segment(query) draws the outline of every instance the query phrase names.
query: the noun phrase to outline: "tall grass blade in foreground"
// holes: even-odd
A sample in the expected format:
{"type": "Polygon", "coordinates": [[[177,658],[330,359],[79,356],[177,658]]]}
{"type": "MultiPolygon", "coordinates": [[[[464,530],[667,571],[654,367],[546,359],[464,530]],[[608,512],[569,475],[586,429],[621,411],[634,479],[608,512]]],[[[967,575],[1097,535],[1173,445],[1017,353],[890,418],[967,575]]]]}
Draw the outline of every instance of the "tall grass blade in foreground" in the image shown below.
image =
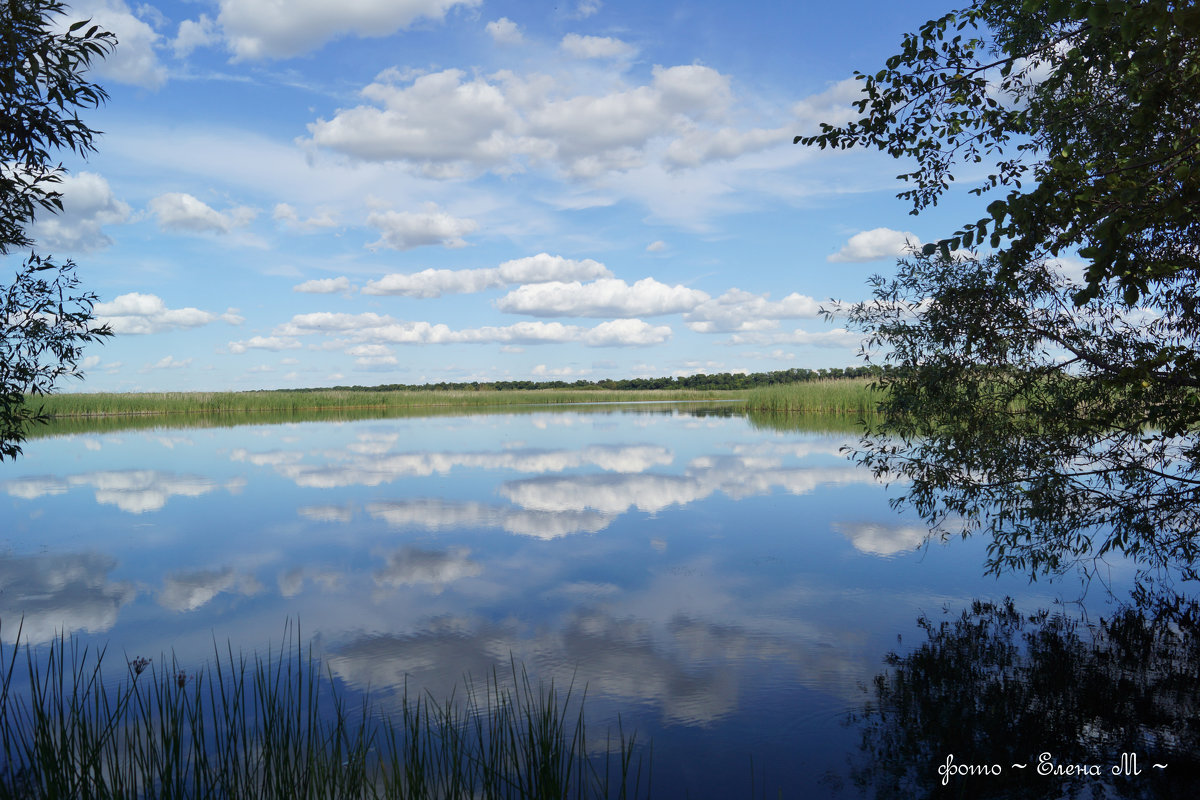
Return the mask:
{"type": "Polygon", "coordinates": [[[630,798],[648,795],[650,786],[635,735],[626,736],[622,728],[597,751],[588,746],[581,693],[533,683],[524,668],[512,662],[511,687],[496,670],[480,688],[467,679],[463,698],[401,694],[398,717],[383,715],[368,696],[351,708],[289,627],[278,652],[250,658],[215,648],[212,664],[189,672],[172,657],[128,660],[106,681],[103,668],[107,653],[61,636],[36,654],[28,645],[0,646],[0,798],[116,797],[211,798],[630,798]]]}

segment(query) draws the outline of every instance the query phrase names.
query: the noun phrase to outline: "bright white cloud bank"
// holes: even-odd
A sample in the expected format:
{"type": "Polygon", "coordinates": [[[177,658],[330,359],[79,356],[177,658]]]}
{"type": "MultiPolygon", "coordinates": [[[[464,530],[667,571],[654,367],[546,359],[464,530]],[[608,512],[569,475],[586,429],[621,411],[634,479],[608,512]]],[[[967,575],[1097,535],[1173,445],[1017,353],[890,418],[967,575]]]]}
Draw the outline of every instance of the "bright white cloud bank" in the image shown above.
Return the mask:
{"type": "Polygon", "coordinates": [[[589,328],[553,322],[520,322],[506,326],[492,326],[455,330],[446,325],[419,321],[404,321],[370,312],[358,314],[315,312],[295,316],[275,332],[277,337],[295,337],[317,334],[339,336],[352,343],[409,344],[459,344],[466,343],[545,344],[576,342],[595,347],[645,346],[664,342],[672,336],[670,326],[654,326],[637,319],[614,320],[589,328]]]}
{"type": "Polygon", "coordinates": [[[151,334],[169,330],[193,328],[208,324],[220,318],[235,324],[241,320],[231,310],[221,315],[191,307],[176,309],[168,309],[163,300],[155,295],[134,292],[119,296],[111,302],[96,303],[93,310],[98,323],[109,325],[115,334],[151,334]]]}
{"type": "Polygon", "coordinates": [[[602,317],[624,317],[653,316],[689,311],[710,298],[706,293],[679,285],[669,286],[651,278],[642,279],[630,286],[620,279],[610,278],[587,283],[557,281],[520,286],[498,301],[497,306],[501,311],[538,316],[602,317]]]}
{"type": "Polygon", "coordinates": [[[510,45],[520,44],[525,40],[518,25],[504,16],[497,20],[490,22],[486,25],[486,30],[496,43],[510,45]]]}
{"type": "MultiPolygon", "coordinates": [[[[144,6],[138,8],[136,15],[123,0],[76,0],[70,3],[69,15],[70,19],[87,19],[116,35],[118,44],[114,51],[105,58],[94,63],[95,77],[150,89],[157,89],[165,84],[168,76],[166,68],[159,61],[156,49],[162,37],[143,16],[150,16],[144,6]]],[[[64,24],[70,24],[65,17],[64,24]]]]}
{"type": "Polygon", "coordinates": [[[293,291],[303,293],[327,294],[348,292],[353,288],[348,278],[343,275],[335,278],[315,279],[304,282],[293,287],[293,291]]]}
{"type": "MultiPolygon", "coordinates": [[[[461,68],[414,76],[395,70],[386,70],[361,92],[370,103],[343,110],[308,125],[312,144],[367,161],[396,161],[410,163],[428,177],[454,177],[485,170],[511,174],[542,163],[552,163],[574,177],[593,177],[605,171],[634,169],[652,159],[651,144],[662,141],[668,164],[693,166],[705,161],[728,159],[788,140],[783,130],[732,130],[730,112],[734,100],[729,77],[705,65],[655,67],[649,84],[617,88],[605,94],[574,93],[547,74],[520,75],[507,70],[488,75],[470,75],[461,68]]],[[[632,53],[632,48],[619,40],[597,37],[567,36],[562,47],[578,57],[609,57],[632,53]]]]}
{"type": "Polygon", "coordinates": [[[602,264],[590,259],[574,260],[542,253],[535,256],[507,261],[496,268],[465,270],[441,270],[429,269],[410,274],[390,274],[378,280],[370,281],[362,290],[364,294],[379,295],[395,295],[424,298],[433,298],[448,294],[469,294],[509,285],[555,281],[584,280],[611,276],[611,272],[602,264]]]}
{"type": "Polygon", "coordinates": [[[922,243],[913,233],[897,231],[887,228],[877,228],[856,234],[837,252],[826,259],[831,262],[866,262],[903,256],[910,252],[913,247],[919,247],[922,243]]]}
{"type": "Polygon", "coordinates": [[[157,220],[161,228],[166,231],[193,234],[225,234],[252,221],[258,213],[249,207],[235,207],[226,212],[219,212],[197,198],[187,193],[172,192],[157,196],[150,201],[147,208],[157,220]]]}
{"type": "Polygon", "coordinates": [[[626,58],[634,55],[637,51],[635,47],[616,38],[579,35],[574,33],[569,33],[562,39],[561,46],[563,51],[577,58],[594,59],[626,58]]]}
{"type": "Polygon", "coordinates": [[[400,212],[392,211],[372,213],[367,217],[367,224],[379,230],[382,238],[367,246],[373,249],[385,247],[397,250],[406,250],[421,246],[440,244],[449,248],[465,247],[467,243],[462,237],[476,230],[478,224],[472,219],[456,218],[432,204],[428,204],[424,212],[400,212]]]}
{"type": "Polygon", "coordinates": [[[84,252],[94,251],[112,245],[114,241],[103,231],[103,226],[119,224],[127,221],[130,215],[130,206],[116,198],[106,179],[97,174],[85,171],[74,175],[67,175],[55,189],[62,193],[63,211],[56,215],[42,215],[33,228],[33,236],[37,242],[51,249],[84,252]]]}
{"type": "Polygon", "coordinates": [[[349,34],[368,37],[386,36],[411,25],[419,19],[441,20],[449,10],[457,6],[476,7],[482,0],[339,0],[295,0],[267,2],[260,0],[221,0],[218,21],[223,30],[228,47],[238,59],[286,58],[310,51],[333,39],[349,34]]]}
{"type": "Polygon", "coordinates": [[[706,301],[684,316],[689,328],[700,333],[709,333],[763,330],[776,327],[779,319],[815,318],[819,315],[820,305],[814,298],[796,293],[791,294],[776,302],[769,301],[769,295],[757,295],[737,289],[731,289],[715,299],[706,301]]]}

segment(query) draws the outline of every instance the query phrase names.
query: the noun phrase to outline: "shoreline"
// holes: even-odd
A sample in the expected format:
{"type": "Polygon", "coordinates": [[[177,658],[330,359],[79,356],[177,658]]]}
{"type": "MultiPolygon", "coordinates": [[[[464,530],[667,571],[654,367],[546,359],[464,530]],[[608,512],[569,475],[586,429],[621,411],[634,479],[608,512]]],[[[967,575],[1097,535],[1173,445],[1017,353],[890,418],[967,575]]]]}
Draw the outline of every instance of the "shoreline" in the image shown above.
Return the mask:
{"type": "Polygon", "coordinates": [[[27,398],[27,406],[40,408],[52,421],[154,416],[356,411],[371,410],[384,411],[507,408],[526,406],[603,405],[696,402],[726,402],[750,410],[810,413],[847,413],[872,411],[875,399],[867,378],[834,378],[745,389],[646,389],[618,390],[599,388],[573,389],[556,388],[499,390],[494,389],[408,390],[338,389],[322,390],[267,390],[239,392],[100,393],[59,394],[27,398]]]}

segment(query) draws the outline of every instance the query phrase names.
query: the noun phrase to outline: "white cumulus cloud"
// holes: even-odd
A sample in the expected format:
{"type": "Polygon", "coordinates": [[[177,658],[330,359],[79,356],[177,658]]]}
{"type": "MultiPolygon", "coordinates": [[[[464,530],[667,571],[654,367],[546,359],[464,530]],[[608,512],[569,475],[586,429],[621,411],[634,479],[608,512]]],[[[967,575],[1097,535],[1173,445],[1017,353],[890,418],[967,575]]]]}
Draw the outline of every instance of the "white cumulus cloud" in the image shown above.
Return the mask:
{"type": "Polygon", "coordinates": [[[424,298],[433,298],[448,294],[470,294],[505,285],[494,269],[466,270],[427,269],[419,272],[407,274],[395,273],[387,275],[378,280],[370,281],[362,290],[362,294],[377,295],[393,295],[424,298]]]}
{"type": "Polygon", "coordinates": [[[706,293],[679,285],[669,286],[651,278],[645,278],[631,285],[620,279],[606,278],[587,283],[558,281],[520,286],[498,301],[497,306],[501,311],[539,316],[616,317],[652,316],[690,311],[710,298],[706,293]]]}
{"type": "Polygon", "coordinates": [[[563,51],[574,57],[586,59],[617,58],[629,58],[636,54],[637,48],[617,38],[579,35],[574,33],[564,35],[560,45],[563,51]]]}
{"type": "Polygon", "coordinates": [[[279,203],[274,207],[272,215],[273,219],[284,223],[290,228],[304,232],[310,232],[335,227],[339,224],[333,211],[328,209],[318,209],[316,213],[307,219],[301,219],[296,209],[288,203],[279,203]]]}
{"type": "Polygon", "coordinates": [[[523,43],[524,37],[518,25],[507,17],[501,17],[500,19],[490,22],[486,26],[486,30],[496,43],[514,45],[523,43]]]}
{"type": "MultiPolygon", "coordinates": [[[[519,75],[507,69],[488,75],[471,75],[459,69],[416,75],[393,69],[383,71],[361,93],[368,102],[309,123],[310,144],[363,160],[406,162],[428,177],[445,178],[488,170],[506,174],[548,164],[573,177],[588,178],[612,171],[622,172],[645,166],[665,150],[667,167],[694,166],[704,161],[727,159],[786,140],[792,130],[740,130],[731,112],[735,100],[729,77],[707,66],[695,64],[669,67],[654,66],[649,82],[638,85],[618,84],[605,94],[572,93],[570,79],[541,74],[519,75]],[[671,149],[661,145],[679,140],[671,149]]],[[[630,47],[618,40],[595,37],[568,37],[564,44],[579,53],[613,53],[630,47]]]]}
{"type": "Polygon", "coordinates": [[[397,273],[389,274],[378,280],[368,282],[361,292],[372,295],[394,295],[424,298],[433,298],[448,294],[469,294],[513,284],[589,279],[611,276],[611,272],[602,264],[590,259],[577,260],[541,253],[534,256],[506,261],[495,268],[463,270],[428,269],[415,273],[405,274],[397,273]]]}
{"type": "Polygon", "coordinates": [[[598,13],[603,6],[602,0],[580,0],[576,5],[575,16],[579,18],[588,18],[598,13]]]}
{"type": "MultiPolygon", "coordinates": [[[[168,309],[163,300],[156,295],[133,292],[119,296],[112,301],[96,303],[93,310],[98,322],[109,325],[116,334],[151,334],[169,330],[195,328],[215,321],[224,316],[192,307],[168,309]]],[[[231,322],[237,318],[228,312],[223,318],[231,322]]]]}
{"type": "Polygon", "coordinates": [[[421,212],[376,212],[368,215],[367,223],[381,232],[381,238],[368,246],[373,249],[387,247],[398,250],[406,250],[421,246],[440,244],[448,248],[465,247],[467,243],[462,237],[474,231],[479,226],[475,220],[454,217],[431,203],[421,212]]]}
{"type": "MultiPolygon", "coordinates": [[[[114,51],[102,59],[96,60],[93,68],[99,77],[146,88],[157,89],[167,81],[167,69],[159,62],[156,49],[161,37],[148,22],[135,15],[123,0],[76,0],[70,4],[69,13],[60,20],[64,28],[78,20],[89,19],[101,28],[115,34],[119,43],[114,51]]],[[[151,22],[155,21],[152,14],[142,14],[151,17],[151,22]]],[[[143,7],[139,7],[138,12],[143,13],[143,7]]]]}
{"type": "Polygon", "coordinates": [[[744,154],[760,151],[772,146],[791,143],[793,135],[789,126],[771,129],[751,129],[743,131],[727,127],[716,130],[699,128],[689,131],[668,146],[665,157],[670,167],[694,167],[708,162],[730,160],[744,154]]]}
{"type": "Polygon", "coordinates": [[[193,358],[177,359],[169,354],[158,361],[151,364],[147,364],[142,371],[146,372],[165,369],[182,369],[190,367],[193,361],[193,358]]]}
{"type": "Polygon", "coordinates": [[[174,54],[177,58],[184,58],[191,54],[196,48],[210,46],[219,41],[219,37],[214,20],[202,13],[197,20],[184,20],[179,24],[176,37],[172,43],[174,54]]]}
{"type": "Polygon", "coordinates": [[[244,341],[230,342],[228,346],[231,353],[238,354],[244,353],[249,349],[260,349],[272,351],[279,351],[289,349],[297,349],[302,346],[297,340],[287,337],[274,336],[268,337],[256,336],[244,341]]]}
{"type": "MultiPolygon", "coordinates": [[[[525,321],[506,326],[490,326],[455,330],[444,324],[421,321],[406,321],[370,312],[355,314],[331,312],[313,312],[294,316],[291,321],[277,327],[275,337],[286,338],[313,335],[333,336],[337,347],[367,345],[414,344],[551,344],[577,342],[594,347],[644,346],[663,342],[671,336],[671,329],[667,326],[654,326],[637,319],[612,320],[589,328],[555,322],[525,321]]],[[[382,354],[379,350],[356,352],[369,355],[382,354]]],[[[231,343],[231,351],[244,352],[233,348],[243,343],[231,343]]]]}
{"type": "Polygon", "coordinates": [[[910,252],[913,247],[919,247],[921,242],[914,234],[881,227],[857,233],[838,252],[827,257],[828,261],[837,263],[864,262],[901,257],[910,252]]]}
{"type": "Polygon", "coordinates": [[[786,344],[825,347],[858,348],[863,342],[863,335],[840,328],[831,330],[814,332],[798,329],[791,332],[738,332],[730,336],[729,342],[736,345],[756,345],[786,344]]]}
{"type": "Polygon", "coordinates": [[[304,293],[327,294],[352,291],[353,287],[346,275],[334,278],[314,279],[303,282],[294,286],[292,291],[304,293]]]}
{"type": "Polygon", "coordinates": [[[81,172],[76,175],[66,175],[56,189],[62,194],[63,208],[58,214],[41,216],[33,227],[33,238],[50,248],[84,252],[97,250],[112,245],[112,240],[103,232],[103,226],[124,223],[130,216],[130,207],[115,197],[107,181],[100,175],[89,172],[81,172]]]}
{"type": "Polygon", "coordinates": [[[842,125],[859,118],[860,112],[851,104],[862,98],[862,83],[854,78],[848,78],[832,84],[826,91],[808,97],[794,104],[792,110],[797,122],[805,129],[817,129],[822,122],[834,125],[842,125]]]}
{"type": "Polygon", "coordinates": [[[777,327],[777,321],[782,319],[815,318],[819,316],[820,304],[813,298],[795,292],[778,301],[769,301],[769,294],[756,295],[739,289],[731,289],[720,296],[702,303],[683,318],[691,330],[701,333],[766,330],[777,327]]]}
{"type": "Polygon", "coordinates": [[[506,283],[515,284],[576,280],[586,280],[611,277],[612,274],[604,264],[590,259],[575,260],[557,256],[552,256],[544,252],[533,256],[505,261],[497,268],[500,276],[506,283]]]}
{"type": "Polygon", "coordinates": [[[348,0],[341,2],[326,0],[296,0],[265,2],[261,0],[221,0],[218,21],[222,28],[228,47],[238,59],[288,58],[316,49],[328,41],[350,34],[365,37],[386,36],[408,27],[418,19],[442,20],[448,10],[458,6],[470,8],[479,5],[482,0],[348,0]]]}
{"type": "Polygon", "coordinates": [[[246,207],[235,207],[226,212],[219,212],[191,194],[174,192],[160,195],[152,199],[148,205],[148,209],[156,218],[160,227],[167,231],[195,234],[225,234],[252,221],[257,212],[253,209],[246,207]]]}
{"type": "Polygon", "coordinates": [[[346,354],[355,358],[358,366],[381,366],[398,364],[398,360],[387,346],[376,344],[365,344],[347,348],[346,354]]]}
{"type": "Polygon", "coordinates": [[[618,319],[599,324],[585,333],[582,340],[584,344],[594,347],[633,346],[648,346],[663,343],[669,339],[672,332],[669,326],[653,326],[639,319],[618,319]]]}

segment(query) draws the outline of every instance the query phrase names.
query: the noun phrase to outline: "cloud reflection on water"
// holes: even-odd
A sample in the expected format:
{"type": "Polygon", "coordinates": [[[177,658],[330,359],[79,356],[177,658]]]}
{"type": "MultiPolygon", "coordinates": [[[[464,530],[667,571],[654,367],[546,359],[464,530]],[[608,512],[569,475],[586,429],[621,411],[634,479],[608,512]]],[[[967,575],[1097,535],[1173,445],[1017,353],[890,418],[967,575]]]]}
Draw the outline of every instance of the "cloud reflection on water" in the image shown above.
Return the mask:
{"type": "Polygon", "coordinates": [[[794,629],[760,630],[730,622],[719,623],[676,613],[664,623],[616,614],[610,609],[586,605],[568,609],[559,625],[531,628],[514,619],[491,621],[463,616],[434,618],[415,634],[381,633],[361,635],[328,651],[325,660],[334,675],[353,687],[398,695],[405,691],[447,697],[469,676],[478,686],[495,674],[504,682],[511,682],[511,662],[527,668],[534,680],[587,689],[589,698],[610,698],[627,710],[632,702],[653,706],[664,720],[674,724],[707,725],[729,715],[738,707],[747,662],[788,664],[788,673],[811,685],[845,692],[847,698],[858,696],[850,690],[871,666],[863,660],[850,658],[835,648],[818,646],[807,636],[796,639],[794,629]]]}
{"type": "Polygon", "coordinates": [[[735,499],[767,494],[779,488],[793,495],[807,494],[823,485],[876,483],[870,473],[853,467],[765,468],[751,460],[729,456],[695,459],[683,475],[666,474],[549,476],[506,482],[497,490],[500,494],[521,507],[540,511],[562,513],[589,509],[612,515],[623,513],[632,508],[645,512],[656,513],[674,505],[685,506],[719,492],[735,499]]]}
{"type": "Polygon", "coordinates": [[[61,632],[68,635],[77,632],[99,633],[107,631],[116,623],[120,609],[135,598],[137,592],[132,582],[112,581],[108,577],[117,564],[114,558],[100,553],[65,553],[27,556],[0,556],[0,641],[13,645],[20,627],[22,641],[34,644],[48,642],[61,632]]]}
{"type": "Polygon", "coordinates": [[[75,487],[91,487],[98,503],[112,505],[128,513],[138,514],[162,509],[172,497],[200,497],[222,486],[232,493],[244,488],[244,480],[235,478],[222,484],[202,476],[149,469],[95,471],[63,477],[53,476],[39,476],[13,479],[0,484],[9,495],[32,501],[42,496],[62,494],[75,487]]]}
{"type": "Polygon", "coordinates": [[[413,547],[403,547],[386,555],[384,567],[373,572],[374,583],[381,589],[386,589],[418,584],[430,584],[439,592],[447,584],[463,578],[479,576],[483,569],[480,563],[469,558],[470,550],[466,548],[451,548],[446,551],[427,550],[413,547]]]}
{"type": "Polygon", "coordinates": [[[831,523],[831,528],[845,537],[860,552],[878,556],[889,557],[901,553],[917,549],[930,540],[932,534],[925,526],[866,522],[848,522],[836,521],[831,523]]]}
{"type": "Polygon", "coordinates": [[[533,511],[506,506],[490,505],[472,501],[459,502],[430,498],[384,502],[368,504],[365,510],[370,516],[381,519],[396,528],[414,527],[432,531],[445,531],[468,528],[495,528],[516,534],[544,539],[550,539],[577,533],[594,533],[604,529],[611,521],[611,517],[600,513],[587,511],[533,511]]]}
{"type": "MultiPolygon", "coordinates": [[[[736,418],[711,421],[664,415],[556,414],[517,418],[402,420],[224,430],[136,455],[141,470],[92,469],[73,476],[13,477],[0,487],[39,515],[60,506],[115,538],[104,542],[149,592],[104,579],[119,563],[114,556],[88,557],[89,576],[63,580],[61,597],[39,608],[37,596],[56,592],[52,578],[36,579],[0,567],[4,594],[35,610],[36,630],[112,631],[131,647],[149,651],[134,624],[118,627],[118,611],[138,599],[137,619],[167,620],[167,645],[207,652],[213,632],[240,647],[260,648],[281,619],[299,618],[322,643],[329,668],[352,686],[384,691],[410,686],[443,697],[467,672],[479,680],[516,657],[539,679],[577,684],[612,705],[647,709],[667,723],[712,726],[738,712],[769,679],[783,692],[803,688],[846,699],[877,664],[868,632],[878,622],[880,586],[865,586],[851,571],[826,576],[829,552],[858,566],[868,556],[901,554],[916,534],[907,527],[872,524],[860,498],[878,496],[874,477],[842,460],[844,437],[754,431],[736,418]],[[864,523],[831,522],[826,489],[848,490],[837,502],[851,502],[864,523]],[[162,510],[144,529],[113,522],[119,515],[162,510]],[[63,495],[82,485],[94,490],[94,504],[82,493],[63,495]],[[193,475],[169,470],[184,457],[193,475]],[[745,516],[755,518],[755,535],[745,535],[745,516]],[[222,469],[243,471],[243,479],[220,477],[222,469]],[[779,537],[777,527],[806,534],[779,537]],[[857,549],[830,534],[831,525],[857,549]],[[709,503],[717,495],[740,503],[709,503]]],[[[103,436],[103,453],[78,462],[93,466],[133,457],[103,436]]]]}
{"type": "Polygon", "coordinates": [[[157,594],[158,603],[165,609],[178,612],[194,611],[207,604],[224,591],[247,596],[261,592],[263,588],[257,578],[249,574],[238,574],[231,566],[219,569],[190,571],[167,576],[164,580],[163,587],[157,594]]]}
{"type": "Polygon", "coordinates": [[[489,452],[391,452],[389,440],[386,447],[356,447],[352,444],[340,449],[316,454],[299,451],[274,451],[253,454],[241,448],[232,452],[231,459],[274,468],[278,473],[303,487],[328,489],[351,486],[376,486],[408,477],[424,477],[447,474],[456,469],[499,470],[538,474],[553,473],[592,466],[611,472],[641,472],[653,467],[670,465],[675,457],[668,448],[650,445],[607,446],[593,445],[574,450],[504,450],[489,452]],[[325,463],[305,462],[315,455],[324,457],[325,463]]]}

